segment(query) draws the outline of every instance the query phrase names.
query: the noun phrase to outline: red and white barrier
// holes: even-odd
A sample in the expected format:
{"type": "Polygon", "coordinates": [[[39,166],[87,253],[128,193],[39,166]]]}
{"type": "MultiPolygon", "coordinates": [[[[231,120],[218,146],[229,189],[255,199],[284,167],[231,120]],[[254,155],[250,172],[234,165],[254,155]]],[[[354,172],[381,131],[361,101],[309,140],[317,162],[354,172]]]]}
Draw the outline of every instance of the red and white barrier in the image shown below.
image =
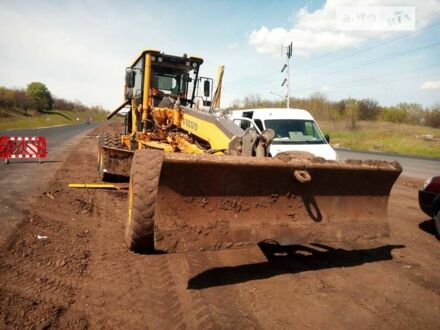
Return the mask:
{"type": "Polygon", "coordinates": [[[47,157],[46,142],[46,138],[41,136],[35,137],[18,137],[0,136],[0,158],[3,158],[7,162],[8,159],[26,159],[37,158],[39,159],[47,157]]]}

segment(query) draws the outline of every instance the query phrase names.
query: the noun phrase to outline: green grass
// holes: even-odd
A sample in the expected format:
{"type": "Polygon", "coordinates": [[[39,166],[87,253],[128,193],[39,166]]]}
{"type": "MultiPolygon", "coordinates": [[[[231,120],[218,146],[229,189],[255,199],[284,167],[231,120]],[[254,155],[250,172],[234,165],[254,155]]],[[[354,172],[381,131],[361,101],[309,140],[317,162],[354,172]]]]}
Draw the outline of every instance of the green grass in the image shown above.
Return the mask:
{"type": "Polygon", "coordinates": [[[83,123],[87,120],[91,120],[93,123],[106,121],[106,113],[98,111],[55,111],[52,113],[44,113],[30,112],[30,116],[26,116],[9,111],[1,110],[0,113],[0,130],[11,129],[29,128],[50,127],[60,125],[76,124],[83,123]]]}
{"type": "Polygon", "coordinates": [[[410,155],[434,157],[440,158],[440,129],[422,126],[382,122],[362,121],[357,123],[357,128],[354,130],[349,129],[349,123],[345,122],[335,122],[317,121],[323,132],[330,134],[330,142],[335,147],[349,148],[353,150],[387,152],[410,155]],[[434,141],[428,141],[421,137],[423,135],[432,135],[438,139],[434,141]]]}

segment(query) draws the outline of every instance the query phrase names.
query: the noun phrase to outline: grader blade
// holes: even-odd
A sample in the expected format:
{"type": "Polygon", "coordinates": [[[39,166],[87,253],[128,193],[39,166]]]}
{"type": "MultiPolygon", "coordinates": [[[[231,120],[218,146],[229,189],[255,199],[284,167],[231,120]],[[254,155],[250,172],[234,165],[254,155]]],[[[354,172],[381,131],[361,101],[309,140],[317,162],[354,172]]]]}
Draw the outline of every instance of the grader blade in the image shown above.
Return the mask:
{"type": "Polygon", "coordinates": [[[273,240],[283,244],[325,243],[363,238],[373,238],[388,235],[387,208],[391,188],[401,172],[401,166],[396,162],[368,161],[345,161],[295,160],[283,161],[279,159],[266,158],[164,153],[157,192],[154,221],[154,249],[170,252],[235,248],[252,245],[264,240],[273,240]]]}

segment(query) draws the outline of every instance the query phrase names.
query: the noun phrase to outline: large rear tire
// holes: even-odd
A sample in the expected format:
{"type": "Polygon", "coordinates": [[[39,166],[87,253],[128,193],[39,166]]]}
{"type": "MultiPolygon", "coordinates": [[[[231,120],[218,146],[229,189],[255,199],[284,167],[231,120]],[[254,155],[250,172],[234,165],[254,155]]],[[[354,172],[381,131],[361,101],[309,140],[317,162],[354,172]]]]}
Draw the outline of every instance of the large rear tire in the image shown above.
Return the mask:
{"type": "Polygon", "coordinates": [[[163,151],[147,149],[136,150],[133,158],[131,168],[129,191],[129,199],[128,218],[125,233],[125,240],[130,250],[137,252],[150,252],[154,251],[154,219],[156,198],[163,158],[163,151]]]}

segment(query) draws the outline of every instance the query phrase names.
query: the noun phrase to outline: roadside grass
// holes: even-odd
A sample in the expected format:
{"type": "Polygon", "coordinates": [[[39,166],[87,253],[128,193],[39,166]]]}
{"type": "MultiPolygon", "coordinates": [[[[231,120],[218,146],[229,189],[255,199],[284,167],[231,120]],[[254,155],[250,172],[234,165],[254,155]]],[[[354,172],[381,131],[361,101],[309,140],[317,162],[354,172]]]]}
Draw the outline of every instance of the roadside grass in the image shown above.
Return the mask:
{"type": "Polygon", "coordinates": [[[29,128],[50,127],[59,125],[78,124],[83,123],[88,120],[93,123],[106,121],[105,117],[107,113],[100,111],[58,111],[54,110],[53,112],[38,113],[30,110],[28,116],[3,110],[0,114],[0,130],[13,129],[29,128]]]}
{"type": "Polygon", "coordinates": [[[354,150],[384,152],[418,156],[423,156],[440,158],[440,129],[422,126],[384,122],[364,121],[358,121],[356,130],[351,130],[348,122],[343,122],[319,121],[318,123],[324,133],[330,135],[330,141],[332,146],[338,148],[348,148],[354,150]]]}

